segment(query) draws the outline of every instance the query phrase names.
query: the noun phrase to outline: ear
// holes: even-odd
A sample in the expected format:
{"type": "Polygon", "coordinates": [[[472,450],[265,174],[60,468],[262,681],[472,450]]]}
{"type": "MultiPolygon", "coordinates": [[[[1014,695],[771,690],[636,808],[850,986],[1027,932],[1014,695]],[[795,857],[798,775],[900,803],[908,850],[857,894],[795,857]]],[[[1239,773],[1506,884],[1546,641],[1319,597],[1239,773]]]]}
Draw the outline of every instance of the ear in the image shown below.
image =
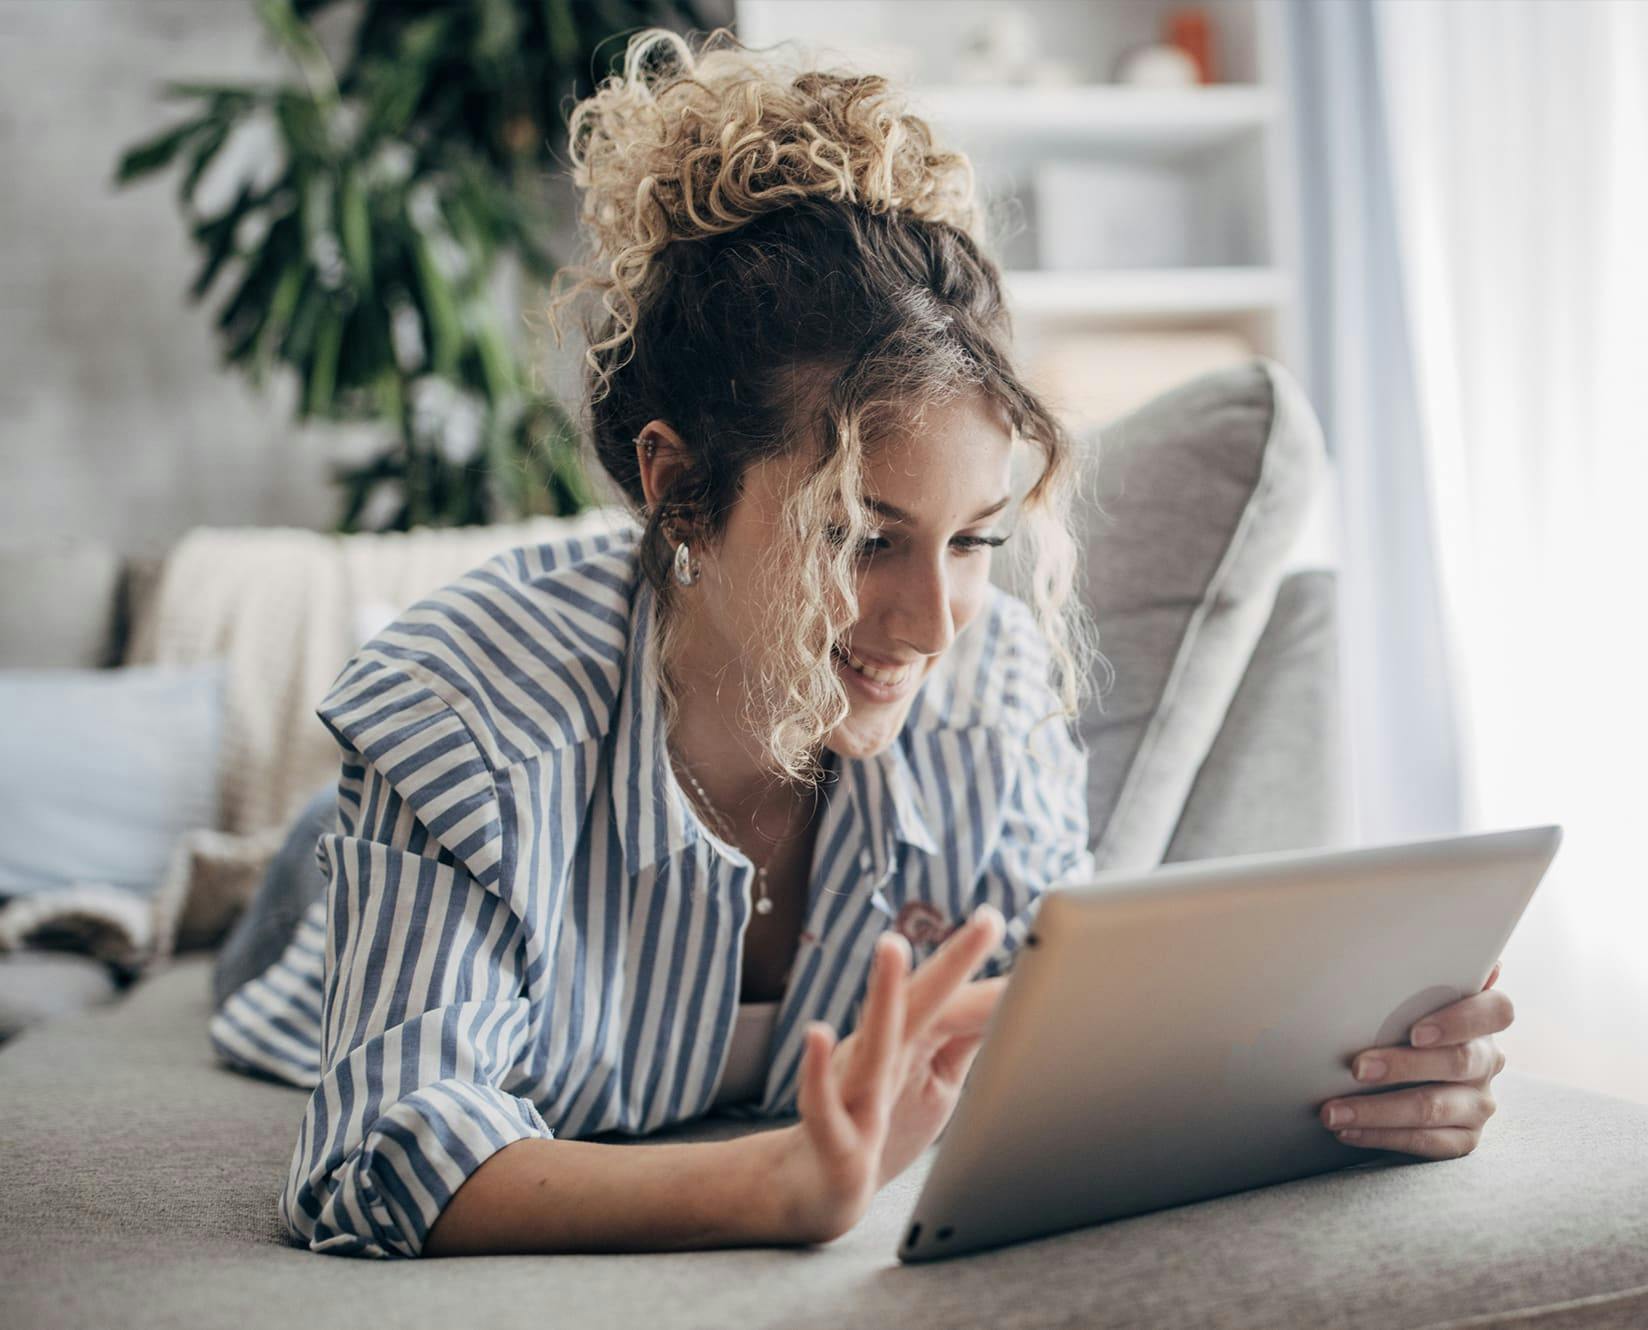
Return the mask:
{"type": "Polygon", "coordinates": [[[646,504],[649,510],[656,507],[662,497],[668,493],[676,480],[688,466],[688,452],[684,440],[667,422],[655,418],[642,427],[636,438],[637,461],[646,504]]]}

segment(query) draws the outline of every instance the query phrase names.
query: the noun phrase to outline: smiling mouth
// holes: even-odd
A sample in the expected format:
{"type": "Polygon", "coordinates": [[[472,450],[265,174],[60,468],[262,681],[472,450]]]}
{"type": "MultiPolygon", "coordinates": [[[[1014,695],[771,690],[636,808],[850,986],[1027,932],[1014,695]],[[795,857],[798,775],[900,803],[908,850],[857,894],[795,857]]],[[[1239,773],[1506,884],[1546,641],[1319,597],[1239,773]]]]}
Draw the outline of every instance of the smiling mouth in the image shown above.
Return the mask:
{"type": "Polygon", "coordinates": [[[916,665],[907,665],[897,669],[888,669],[872,665],[864,661],[856,655],[847,651],[838,644],[833,647],[833,653],[838,660],[844,660],[856,672],[876,683],[886,687],[895,688],[904,684],[915,671],[916,665]]]}

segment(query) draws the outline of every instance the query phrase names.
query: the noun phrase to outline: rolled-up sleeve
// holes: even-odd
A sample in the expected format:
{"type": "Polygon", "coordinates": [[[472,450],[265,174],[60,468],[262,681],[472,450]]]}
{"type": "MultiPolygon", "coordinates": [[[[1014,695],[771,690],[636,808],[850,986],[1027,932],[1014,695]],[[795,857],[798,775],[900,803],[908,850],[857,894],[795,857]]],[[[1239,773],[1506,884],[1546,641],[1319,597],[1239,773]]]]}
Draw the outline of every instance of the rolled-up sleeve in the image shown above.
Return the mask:
{"type": "Polygon", "coordinates": [[[320,1074],[305,1111],[278,1213],[289,1235],[315,1252],[372,1257],[418,1257],[438,1216],[467,1178],[497,1151],[516,1140],[554,1136],[531,1098],[514,1092],[533,1024],[525,980],[529,925],[499,891],[497,802],[479,755],[452,716],[426,716],[390,748],[345,754],[340,794],[341,832],[319,838],[318,857],[328,876],[320,1008],[320,1074]],[[494,865],[483,880],[474,865],[494,865]]]}

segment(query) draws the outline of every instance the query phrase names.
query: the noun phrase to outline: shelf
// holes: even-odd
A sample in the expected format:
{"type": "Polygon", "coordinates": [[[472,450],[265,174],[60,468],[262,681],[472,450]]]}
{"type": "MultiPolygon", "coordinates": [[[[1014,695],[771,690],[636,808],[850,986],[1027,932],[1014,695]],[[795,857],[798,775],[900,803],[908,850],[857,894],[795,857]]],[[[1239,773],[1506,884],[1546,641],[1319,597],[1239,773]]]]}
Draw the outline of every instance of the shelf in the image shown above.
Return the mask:
{"type": "Polygon", "coordinates": [[[1014,314],[1035,317],[1101,317],[1113,320],[1133,318],[1142,319],[1189,318],[1260,312],[1277,309],[1291,299],[1291,285],[1282,271],[1263,267],[1209,267],[1148,270],[1039,271],[1018,269],[1005,273],[1009,303],[1014,314]]]}
{"type": "Polygon", "coordinates": [[[974,145],[1056,144],[1188,150],[1217,144],[1264,127],[1275,118],[1281,106],[1273,88],[1235,84],[1167,89],[1101,85],[1036,87],[1004,85],[925,85],[915,86],[910,92],[911,107],[942,131],[974,145]]]}
{"type": "Polygon", "coordinates": [[[1139,348],[1140,361],[1176,362],[1180,332],[1206,331],[1209,346],[1231,337],[1289,366],[1300,363],[1301,275],[1285,7],[1272,0],[1222,0],[1215,6],[1221,69],[1232,82],[1176,87],[1129,86],[1109,81],[1123,55],[1159,38],[1169,0],[1062,0],[1017,6],[1033,35],[1035,54],[1056,59],[1079,83],[1013,82],[1019,63],[970,64],[969,54],[1000,13],[999,0],[734,0],[740,37],[757,46],[795,42],[797,58],[885,75],[910,109],[931,125],[939,144],[969,158],[992,255],[1005,269],[1006,296],[1026,354],[1092,332],[1139,348]],[[977,68],[982,82],[954,81],[977,68]]]}

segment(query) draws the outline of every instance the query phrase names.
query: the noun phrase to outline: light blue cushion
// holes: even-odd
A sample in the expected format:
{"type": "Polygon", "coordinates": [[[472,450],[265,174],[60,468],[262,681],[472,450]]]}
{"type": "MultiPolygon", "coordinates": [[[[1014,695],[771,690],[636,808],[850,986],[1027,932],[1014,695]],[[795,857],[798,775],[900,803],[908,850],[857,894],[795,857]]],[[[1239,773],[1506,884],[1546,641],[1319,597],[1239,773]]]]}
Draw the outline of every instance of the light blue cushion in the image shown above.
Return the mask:
{"type": "Polygon", "coordinates": [[[179,833],[218,826],[218,770],[225,680],[222,660],[186,666],[131,666],[112,669],[0,670],[0,895],[23,894],[82,881],[109,883],[149,895],[158,886],[179,833]]]}

